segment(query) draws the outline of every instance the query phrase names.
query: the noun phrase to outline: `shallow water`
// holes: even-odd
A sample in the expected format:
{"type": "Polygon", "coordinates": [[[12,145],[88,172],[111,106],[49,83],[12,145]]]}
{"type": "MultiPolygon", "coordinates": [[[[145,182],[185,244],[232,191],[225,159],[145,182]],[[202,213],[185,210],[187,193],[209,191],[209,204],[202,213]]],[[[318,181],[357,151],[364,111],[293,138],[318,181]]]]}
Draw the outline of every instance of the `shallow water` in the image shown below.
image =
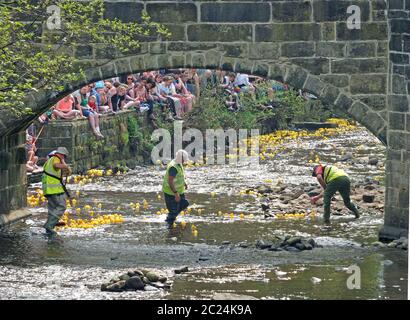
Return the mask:
{"type": "MultiPolygon", "coordinates": [[[[227,292],[250,295],[265,299],[405,299],[407,295],[407,251],[396,249],[376,249],[369,244],[377,240],[378,231],[383,222],[383,215],[378,211],[367,211],[359,221],[348,215],[332,216],[332,228],[323,226],[320,217],[303,219],[279,220],[265,218],[255,197],[240,194],[241,190],[260,185],[271,179],[273,184],[279,179],[292,186],[304,182],[315,182],[310,174],[310,153],[313,149],[323,162],[335,163],[343,153],[354,152],[354,165],[341,161],[338,166],[345,169],[356,185],[368,178],[376,178],[383,182],[384,168],[367,165],[364,157],[376,156],[383,165],[385,148],[364,128],[344,133],[324,141],[317,138],[305,138],[298,142],[287,142],[282,152],[273,159],[261,163],[259,167],[207,166],[193,167],[186,170],[189,186],[187,196],[193,208],[191,214],[178,218],[187,223],[185,229],[180,226],[168,231],[164,225],[165,215],[155,213],[165,207],[159,191],[164,170],[160,166],[139,167],[125,175],[100,178],[95,182],[84,185],[70,185],[70,190],[81,190],[77,208],[90,204],[97,213],[122,213],[125,221],[120,224],[99,226],[92,229],[65,229],[60,231],[61,241],[49,243],[44,236],[42,226],[46,218],[46,207],[31,208],[33,216],[0,232],[0,299],[187,299],[210,298],[214,292],[227,292]],[[162,270],[174,281],[170,292],[139,292],[109,293],[100,291],[101,284],[129,269],[145,267],[162,270]],[[324,247],[302,252],[275,252],[259,250],[253,247],[239,248],[237,244],[245,241],[251,245],[258,239],[268,240],[285,234],[293,234],[313,237],[324,247]],[[347,289],[347,268],[356,263],[361,269],[361,290],[347,289]],[[130,202],[141,202],[146,199],[149,207],[137,213],[129,206],[130,202]],[[174,276],[173,269],[188,265],[190,273],[174,276]],[[191,233],[192,223],[197,227],[198,235],[191,233]],[[218,211],[235,214],[233,218],[228,215],[218,215],[218,211]],[[102,210],[96,208],[96,203],[101,203],[102,210]],[[195,208],[202,208],[200,215],[195,208]]],[[[33,184],[31,191],[39,186],[33,184]]]]}

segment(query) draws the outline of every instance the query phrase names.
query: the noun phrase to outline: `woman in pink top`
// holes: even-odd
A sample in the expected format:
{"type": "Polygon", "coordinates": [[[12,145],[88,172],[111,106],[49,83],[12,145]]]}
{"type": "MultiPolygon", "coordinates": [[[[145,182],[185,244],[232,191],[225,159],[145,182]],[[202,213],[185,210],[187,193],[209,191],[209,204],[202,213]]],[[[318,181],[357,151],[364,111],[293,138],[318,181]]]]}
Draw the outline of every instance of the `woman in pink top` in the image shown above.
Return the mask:
{"type": "Polygon", "coordinates": [[[60,119],[65,119],[70,120],[78,118],[83,118],[81,111],[73,109],[74,101],[72,95],[68,95],[59,101],[58,101],[52,114],[57,118],[60,119]]]}

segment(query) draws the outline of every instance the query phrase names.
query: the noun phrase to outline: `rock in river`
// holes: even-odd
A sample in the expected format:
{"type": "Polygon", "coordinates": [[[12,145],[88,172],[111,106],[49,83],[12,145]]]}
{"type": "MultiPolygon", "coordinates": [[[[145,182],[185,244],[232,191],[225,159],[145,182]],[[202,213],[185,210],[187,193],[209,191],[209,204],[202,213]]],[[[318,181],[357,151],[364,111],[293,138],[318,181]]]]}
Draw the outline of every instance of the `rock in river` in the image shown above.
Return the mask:
{"type": "Polygon", "coordinates": [[[176,274],[179,274],[184,273],[189,271],[188,267],[182,267],[182,268],[174,270],[175,275],[176,274]]]}
{"type": "MultiPolygon", "coordinates": [[[[120,292],[124,290],[125,288],[126,281],[122,280],[120,281],[110,285],[106,286],[105,291],[118,292],[120,292]]],[[[102,287],[101,289],[103,289],[102,287]]]]}
{"type": "Polygon", "coordinates": [[[257,240],[256,245],[257,248],[260,249],[264,250],[265,249],[270,249],[268,248],[272,247],[273,243],[269,242],[265,242],[264,240],[257,240]]]}
{"type": "Polygon", "coordinates": [[[369,203],[373,203],[375,198],[375,195],[368,194],[364,194],[362,198],[364,202],[369,203]]]}
{"type": "Polygon", "coordinates": [[[369,165],[377,165],[378,163],[378,159],[376,158],[370,158],[368,162],[369,165]]]}
{"type": "Polygon", "coordinates": [[[295,246],[296,244],[301,242],[302,240],[302,238],[300,237],[292,237],[288,239],[287,238],[286,243],[291,246],[295,246]]]}
{"type": "Polygon", "coordinates": [[[143,290],[145,286],[144,282],[143,282],[139,276],[133,276],[127,280],[125,284],[127,289],[138,290],[143,290]]]}
{"type": "Polygon", "coordinates": [[[152,272],[147,272],[145,275],[150,282],[155,282],[159,281],[159,277],[156,273],[152,272]]]}
{"type": "Polygon", "coordinates": [[[131,277],[127,274],[124,274],[120,276],[119,279],[122,280],[126,281],[131,277]]]}

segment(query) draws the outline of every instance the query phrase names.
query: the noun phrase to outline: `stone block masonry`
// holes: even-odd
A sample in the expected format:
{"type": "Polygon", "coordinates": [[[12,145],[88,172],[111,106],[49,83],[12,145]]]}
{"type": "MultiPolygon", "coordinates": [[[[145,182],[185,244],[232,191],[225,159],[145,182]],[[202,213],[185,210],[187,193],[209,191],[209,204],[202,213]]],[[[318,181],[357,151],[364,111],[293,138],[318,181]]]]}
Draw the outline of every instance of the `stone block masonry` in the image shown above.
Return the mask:
{"type": "Polygon", "coordinates": [[[26,206],[26,188],[27,182],[25,166],[26,162],[25,149],[24,143],[25,143],[25,133],[20,133],[8,137],[0,136],[0,215],[26,206]]]}
{"type": "MultiPolygon", "coordinates": [[[[101,166],[114,166],[118,164],[128,164],[143,163],[144,160],[140,154],[134,154],[131,149],[129,142],[130,138],[128,130],[128,119],[131,117],[139,120],[145,126],[149,126],[148,121],[145,120],[146,115],[137,114],[135,111],[120,112],[115,115],[104,115],[100,116],[100,129],[105,138],[102,140],[97,140],[92,132],[87,120],[65,121],[53,121],[48,124],[45,129],[37,144],[38,152],[41,157],[46,157],[48,153],[60,146],[66,147],[69,151],[70,155],[68,161],[72,167],[74,173],[84,173],[89,169],[101,166]]],[[[144,127],[138,127],[140,131],[144,127]]]]}
{"type": "Polygon", "coordinates": [[[409,224],[409,201],[410,193],[409,188],[410,178],[410,1],[400,0],[388,0],[390,20],[389,49],[390,47],[389,67],[392,73],[389,75],[388,98],[388,115],[387,150],[386,179],[387,195],[385,201],[385,224],[380,233],[380,237],[388,239],[396,238],[403,235],[407,237],[409,224]]]}

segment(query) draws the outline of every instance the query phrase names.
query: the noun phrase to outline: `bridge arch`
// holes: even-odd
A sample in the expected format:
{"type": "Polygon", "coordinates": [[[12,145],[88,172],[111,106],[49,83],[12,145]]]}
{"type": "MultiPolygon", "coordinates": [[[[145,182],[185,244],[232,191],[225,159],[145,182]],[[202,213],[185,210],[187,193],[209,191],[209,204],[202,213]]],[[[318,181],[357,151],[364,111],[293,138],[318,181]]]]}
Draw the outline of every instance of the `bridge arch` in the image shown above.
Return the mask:
{"type": "MultiPolygon", "coordinates": [[[[32,94],[28,105],[37,118],[60,98],[89,83],[104,79],[151,70],[185,68],[221,68],[226,71],[241,72],[260,76],[269,79],[274,79],[279,77],[296,89],[302,89],[315,95],[327,105],[333,105],[345,112],[375,135],[380,141],[386,145],[386,134],[387,122],[381,115],[370,106],[359,99],[352,98],[351,94],[331,84],[304,68],[286,61],[281,62],[268,60],[252,60],[248,58],[225,58],[222,52],[214,50],[193,53],[186,52],[176,55],[152,55],[148,54],[131,56],[112,60],[102,65],[84,70],[85,77],[75,83],[68,84],[64,90],[58,93],[51,93],[41,92],[37,94],[32,94]]],[[[19,125],[14,126],[14,130],[20,130],[31,122],[31,116],[19,125]]]]}

